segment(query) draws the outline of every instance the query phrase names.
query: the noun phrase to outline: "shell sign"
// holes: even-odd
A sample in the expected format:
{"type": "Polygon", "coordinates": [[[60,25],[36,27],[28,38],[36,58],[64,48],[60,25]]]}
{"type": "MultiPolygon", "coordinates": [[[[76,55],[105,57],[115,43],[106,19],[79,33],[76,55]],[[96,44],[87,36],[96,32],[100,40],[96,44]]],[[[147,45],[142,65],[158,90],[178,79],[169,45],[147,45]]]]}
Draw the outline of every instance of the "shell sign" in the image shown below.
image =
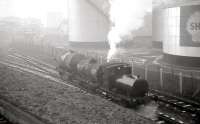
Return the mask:
{"type": "Polygon", "coordinates": [[[192,41],[196,43],[200,43],[200,11],[198,11],[193,14],[191,16],[188,20],[187,23],[187,29],[188,33],[192,36],[192,41]]]}
{"type": "Polygon", "coordinates": [[[180,16],[180,46],[196,47],[200,47],[200,5],[195,5],[191,6],[185,6],[181,7],[180,16]]]}

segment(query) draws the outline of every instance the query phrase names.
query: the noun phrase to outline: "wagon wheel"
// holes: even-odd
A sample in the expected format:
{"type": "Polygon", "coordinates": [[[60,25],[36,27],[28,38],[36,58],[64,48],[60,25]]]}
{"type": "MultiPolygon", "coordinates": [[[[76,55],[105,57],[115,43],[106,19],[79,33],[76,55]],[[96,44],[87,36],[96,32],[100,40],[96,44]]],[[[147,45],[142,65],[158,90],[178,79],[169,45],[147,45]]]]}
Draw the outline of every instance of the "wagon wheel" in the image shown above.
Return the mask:
{"type": "Polygon", "coordinates": [[[121,98],[120,104],[125,107],[129,107],[130,105],[129,101],[122,99],[121,98]]]}

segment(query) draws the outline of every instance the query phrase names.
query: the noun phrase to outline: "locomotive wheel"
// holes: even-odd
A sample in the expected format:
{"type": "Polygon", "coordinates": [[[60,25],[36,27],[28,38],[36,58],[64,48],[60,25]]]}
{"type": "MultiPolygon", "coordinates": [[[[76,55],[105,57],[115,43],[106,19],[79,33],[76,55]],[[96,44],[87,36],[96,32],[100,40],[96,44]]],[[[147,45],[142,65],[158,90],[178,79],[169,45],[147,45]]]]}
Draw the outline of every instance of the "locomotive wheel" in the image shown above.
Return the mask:
{"type": "Polygon", "coordinates": [[[125,100],[122,99],[120,103],[121,105],[128,108],[129,106],[130,108],[130,104],[129,101],[125,100]]]}
{"type": "Polygon", "coordinates": [[[61,79],[66,81],[69,80],[69,82],[71,78],[71,74],[66,72],[59,72],[59,74],[61,78],[61,79]]]}
{"type": "Polygon", "coordinates": [[[144,100],[142,99],[137,99],[137,103],[140,104],[144,104],[144,100]]]}
{"type": "Polygon", "coordinates": [[[64,72],[59,71],[59,75],[62,77],[64,74],[64,72]]]}

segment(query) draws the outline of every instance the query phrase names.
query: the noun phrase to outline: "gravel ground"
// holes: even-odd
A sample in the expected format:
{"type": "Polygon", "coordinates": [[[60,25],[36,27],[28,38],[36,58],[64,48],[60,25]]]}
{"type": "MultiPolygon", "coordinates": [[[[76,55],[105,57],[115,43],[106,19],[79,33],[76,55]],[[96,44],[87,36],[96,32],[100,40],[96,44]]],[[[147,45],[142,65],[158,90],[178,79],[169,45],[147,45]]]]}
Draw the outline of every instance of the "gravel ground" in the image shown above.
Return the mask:
{"type": "Polygon", "coordinates": [[[97,96],[92,95],[84,92],[78,89],[70,87],[50,81],[47,79],[21,72],[16,71],[8,68],[0,64],[0,95],[4,97],[8,100],[16,104],[20,107],[33,114],[53,124],[152,124],[153,122],[138,115],[133,111],[110,102],[97,96]]]}

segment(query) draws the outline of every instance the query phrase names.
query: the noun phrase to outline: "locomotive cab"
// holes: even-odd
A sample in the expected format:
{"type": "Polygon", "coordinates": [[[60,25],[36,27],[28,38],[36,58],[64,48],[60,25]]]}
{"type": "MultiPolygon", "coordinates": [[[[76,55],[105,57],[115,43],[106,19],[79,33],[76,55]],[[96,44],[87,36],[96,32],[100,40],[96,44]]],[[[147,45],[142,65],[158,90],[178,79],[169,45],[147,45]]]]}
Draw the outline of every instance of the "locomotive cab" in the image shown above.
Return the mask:
{"type": "Polygon", "coordinates": [[[131,68],[129,64],[123,63],[107,63],[105,64],[100,66],[99,71],[98,69],[98,74],[96,75],[100,78],[98,78],[100,83],[106,88],[110,90],[112,90],[116,88],[115,86],[116,82],[116,80],[120,78],[124,75],[131,76],[131,68]]]}

